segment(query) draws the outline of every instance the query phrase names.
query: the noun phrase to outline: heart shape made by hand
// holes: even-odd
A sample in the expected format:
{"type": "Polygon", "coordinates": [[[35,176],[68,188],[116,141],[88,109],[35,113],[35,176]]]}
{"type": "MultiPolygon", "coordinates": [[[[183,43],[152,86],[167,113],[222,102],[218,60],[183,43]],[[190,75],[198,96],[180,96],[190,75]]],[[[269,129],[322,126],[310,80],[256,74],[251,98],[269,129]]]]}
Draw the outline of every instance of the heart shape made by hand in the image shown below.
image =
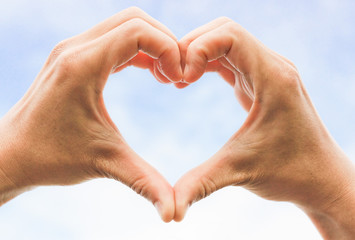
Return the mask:
{"type": "MultiPolygon", "coordinates": [[[[222,17],[194,30],[179,41],[166,27],[139,9],[130,8],[115,15],[82,34],[66,40],[56,46],[28,92],[2,120],[3,129],[12,129],[7,145],[11,149],[21,149],[13,153],[12,162],[1,169],[11,176],[11,184],[21,189],[32,186],[54,184],[72,184],[99,177],[114,178],[124,183],[151,201],[156,206],[164,221],[182,220],[186,210],[192,203],[223,187],[231,185],[241,185],[268,199],[292,201],[305,206],[304,194],[319,186],[312,186],[308,175],[301,171],[304,167],[297,157],[312,146],[319,146],[318,138],[329,145],[333,144],[311,103],[301,82],[295,66],[287,59],[270,50],[239,25],[228,18],[222,17]],[[172,83],[179,88],[183,88],[196,81],[206,72],[215,71],[234,88],[236,96],[243,108],[250,113],[242,126],[218,152],[203,164],[184,175],[173,188],[161,175],[130,148],[107,113],[103,99],[103,89],[110,74],[120,71],[131,65],[150,70],[159,82],[172,83]],[[298,171],[297,179],[290,179],[291,171],[298,171]],[[304,139],[297,143],[294,139],[304,139]]],[[[318,169],[319,162],[307,161],[307,169],[318,169]]],[[[307,204],[316,204],[309,197],[307,204]]]]}

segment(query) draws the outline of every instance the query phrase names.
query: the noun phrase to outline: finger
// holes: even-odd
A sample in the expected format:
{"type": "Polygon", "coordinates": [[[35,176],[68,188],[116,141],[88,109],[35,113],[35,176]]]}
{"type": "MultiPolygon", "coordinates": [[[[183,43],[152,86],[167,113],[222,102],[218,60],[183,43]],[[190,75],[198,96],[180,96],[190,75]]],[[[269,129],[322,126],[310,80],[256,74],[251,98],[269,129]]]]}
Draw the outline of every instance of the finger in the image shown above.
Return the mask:
{"type": "Polygon", "coordinates": [[[222,17],[217,19],[216,19],[211,22],[200,27],[194,30],[188,34],[183,37],[179,42],[180,52],[181,50],[181,55],[182,69],[184,70],[185,65],[185,61],[187,49],[189,45],[193,40],[206,33],[226,23],[232,21],[228,18],[226,17],[222,17]]]}
{"type": "MultiPolygon", "coordinates": [[[[205,71],[208,72],[213,71],[218,72],[221,77],[228,83],[235,88],[235,92],[238,100],[245,110],[248,112],[252,104],[253,98],[249,92],[244,92],[244,88],[249,91],[249,88],[245,88],[245,84],[241,84],[240,80],[244,81],[243,77],[239,71],[235,66],[230,63],[224,56],[218,58],[218,60],[212,60],[208,59],[205,71]]],[[[229,24],[230,25],[235,25],[232,20],[226,17],[221,17],[195,30],[188,34],[182,39],[179,41],[179,45],[181,53],[181,58],[184,65],[186,60],[187,49],[193,41],[204,35],[209,32],[214,32],[214,30],[229,24]]],[[[188,74],[186,70],[184,70],[184,75],[188,74]]],[[[198,77],[191,81],[195,81],[200,77],[198,77]]],[[[185,80],[185,81],[189,82],[189,80],[185,80]]],[[[203,75],[202,71],[200,74],[203,75]]]]}
{"type": "Polygon", "coordinates": [[[245,80],[242,74],[241,74],[231,67],[227,60],[225,58],[221,58],[219,59],[208,63],[206,68],[206,72],[216,72],[229,84],[234,88],[237,99],[243,108],[248,112],[250,111],[251,105],[252,107],[254,96],[253,98],[253,93],[251,93],[249,88],[246,85],[245,80]]]}
{"type": "Polygon", "coordinates": [[[227,155],[222,151],[220,151],[210,159],[201,165],[192,170],[186,174],[178,180],[174,187],[175,195],[175,214],[174,221],[181,221],[184,217],[188,208],[194,203],[206,197],[219,189],[232,184],[232,179],[230,176],[230,172],[226,163],[227,155]]]}
{"type": "Polygon", "coordinates": [[[146,54],[142,52],[139,52],[135,57],[130,60],[125,64],[114,69],[113,69],[112,73],[116,73],[120,71],[129,66],[133,66],[144,69],[149,69],[152,74],[159,82],[164,84],[171,83],[171,81],[165,76],[161,73],[161,67],[158,66],[158,61],[152,58],[146,54]]]}
{"type": "Polygon", "coordinates": [[[168,222],[172,220],[175,214],[174,193],[173,188],[159,172],[137,155],[129,146],[124,146],[117,157],[111,157],[109,161],[101,162],[98,167],[107,177],[115,179],[123,183],[133,189],[133,190],[147,199],[155,206],[163,221],[168,222]]]}
{"type": "Polygon", "coordinates": [[[102,90],[105,82],[112,69],[119,67],[125,64],[135,56],[136,56],[139,50],[153,58],[156,59],[161,68],[161,70],[170,81],[177,82],[181,80],[182,76],[180,61],[180,54],[177,42],[172,39],[164,33],[153,27],[145,21],[138,19],[133,19],[123,24],[87,45],[85,50],[89,52],[90,57],[86,64],[89,69],[105,75],[101,77],[104,81],[99,84],[100,91],[102,90]],[[98,67],[98,62],[103,64],[98,67]]]}
{"type": "Polygon", "coordinates": [[[113,69],[112,72],[112,73],[116,73],[122,70],[127,67],[132,66],[144,69],[154,70],[154,59],[151,58],[151,57],[144,53],[140,51],[139,51],[137,55],[127,62],[127,63],[113,69]]]}
{"type": "Polygon", "coordinates": [[[213,61],[222,57],[225,57],[234,68],[244,74],[248,74],[254,69],[255,69],[259,62],[259,53],[261,48],[255,38],[237,24],[233,22],[228,22],[211,31],[207,32],[190,43],[186,55],[186,64],[184,72],[184,77],[185,81],[190,83],[195,81],[201,77],[204,72],[209,61],[213,61]]]}
{"type": "MultiPolygon", "coordinates": [[[[206,68],[206,72],[217,72],[227,83],[233,87],[234,87],[235,83],[235,74],[238,74],[231,68],[233,67],[228,67],[224,65],[225,64],[221,62],[225,62],[229,63],[226,61],[221,61],[224,59],[222,59],[220,60],[213,61],[208,63],[206,68]]],[[[181,82],[177,83],[174,83],[175,87],[179,88],[180,89],[187,87],[189,84],[185,82],[181,82]]]]}
{"type": "Polygon", "coordinates": [[[206,33],[225,24],[225,23],[232,22],[232,21],[230,18],[226,17],[220,17],[202,26],[195,29],[183,37],[180,41],[180,42],[184,42],[191,43],[193,40],[206,33]]]}
{"type": "Polygon", "coordinates": [[[229,84],[234,87],[235,83],[236,71],[230,66],[228,65],[227,67],[228,62],[223,58],[221,58],[219,59],[208,63],[206,67],[206,72],[216,72],[229,84]]]}
{"type": "Polygon", "coordinates": [[[167,76],[163,73],[162,67],[160,65],[158,61],[154,61],[153,68],[153,74],[157,80],[161,83],[170,83],[173,82],[169,80],[167,76]]]}
{"type": "Polygon", "coordinates": [[[174,83],[175,87],[179,89],[182,89],[188,86],[189,84],[182,82],[177,82],[179,83],[174,83]]]}
{"type": "Polygon", "coordinates": [[[150,71],[157,80],[162,83],[171,83],[171,81],[165,76],[161,73],[158,66],[157,61],[146,54],[140,51],[139,53],[125,64],[122,65],[112,70],[112,73],[116,73],[120,71],[129,66],[133,66],[144,69],[149,69],[150,71]]]}
{"type": "Polygon", "coordinates": [[[78,41],[90,41],[95,39],[105,34],[119,26],[124,23],[133,19],[138,18],[145,21],[166,34],[170,37],[175,40],[177,39],[173,33],[164,25],[146,13],[138,7],[130,7],[114,15],[100,23],[95,26],[87,31],[83,33],[78,36],[78,41]]]}

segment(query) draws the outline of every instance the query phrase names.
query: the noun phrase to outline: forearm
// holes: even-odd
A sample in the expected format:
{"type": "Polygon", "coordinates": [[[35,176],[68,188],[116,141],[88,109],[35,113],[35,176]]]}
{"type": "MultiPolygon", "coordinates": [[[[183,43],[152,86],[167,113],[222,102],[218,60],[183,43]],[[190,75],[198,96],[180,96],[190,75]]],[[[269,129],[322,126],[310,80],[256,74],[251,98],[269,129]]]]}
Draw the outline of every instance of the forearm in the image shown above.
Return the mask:
{"type": "MultiPolygon", "coordinates": [[[[344,161],[348,163],[343,172],[343,179],[339,180],[337,185],[332,184],[336,197],[332,199],[330,203],[325,205],[321,208],[313,207],[312,208],[302,207],[322,235],[325,240],[342,240],[355,239],[355,169],[353,164],[345,156],[343,159],[339,159],[339,161],[344,161]]],[[[328,176],[329,180],[334,182],[332,176],[328,176]]],[[[319,204],[320,207],[323,204],[319,204]]]]}
{"type": "Polygon", "coordinates": [[[319,212],[310,210],[306,210],[307,215],[308,215],[325,240],[330,240],[334,239],[339,240],[355,239],[355,195],[354,190],[344,202],[337,207],[331,209],[327,212],[319,212]]]}
{"type": "Polygon", "coordinates": [[[26,189],[26,188],[17,189],[17,188],[10,187],[4,183],[3,179],[1,179],[0,184],[0,206],[1,206],[12,199],[24,192],[28,190],[30,190],[30,188],[26,189]]]}
{"type": "Polygon", "coordinates": [[[16,186],[2,169],[1,165],[3,164],[3,161],[0,161],[0,206],[12,199],[26,190],[22,189],[20,189],[17,187],[16,186]]]}
{"type": "MultiPolygon", "coordinates": [[[[17,166],[16,155],[14,152],[19,152],[19,149],[15,149],[8,137],[6,137],[6,131],[2,131],[1,130],[2,141],[0,141],[0,206],[19,195],[24,192],[32,188],[25,184],[25,179],[24,174],[20,174],[21,172],[19,167],[17,166]]],[[[2,130],[5,128],[1,126],[2,130]]]]}

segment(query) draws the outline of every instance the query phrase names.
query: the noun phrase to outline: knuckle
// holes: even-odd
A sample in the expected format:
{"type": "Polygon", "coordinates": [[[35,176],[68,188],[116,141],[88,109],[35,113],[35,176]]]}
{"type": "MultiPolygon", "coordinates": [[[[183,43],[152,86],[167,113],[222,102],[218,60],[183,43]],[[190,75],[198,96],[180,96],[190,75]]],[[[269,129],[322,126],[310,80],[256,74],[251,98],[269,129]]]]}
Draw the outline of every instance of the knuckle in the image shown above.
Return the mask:
{"type": "Polygon", "coordinates": [[[148,30],[149,26],[147,25],[150,25],[140,18],[134,18],[124,23],[124,25],[122,25],[122,30],[127,38],[132,38],[136,39],[140,38],[143,34],[143,32],[145,32],[148,30]]]}
{"type": "Polygon", "coordinates": [[[294,85],[300,81],[300,77],[298,72],[296,68],[289,65],[291,64],[285,62],[281,64],[279,65],[281,65],[278,70],[277,74],[285,83],[294,85]]]}
{"type": "Polygon", "coordinates": [[[206,57],[207,60],[207,53],[208,49],[207,49],[206,45],[202,44],[199,44],[195,42],[191,43],[188,47],[189,51],[195,53],[193,54],[202,55],[206,57]]]}
{"type": "Polygon", "coordinates": [[[300,91],[301,89],[301,79],[297,71],[296,71],[292,68],[288,68],[288,71],[284,73],[284,78],[283,76],[284,81],[284,85],[293,92],[296,92],[300,93],[296,95],[300,95],[302,91],[300,91]]]}
{"type": "Polygon", "coordinates": [[[66,68],[70,67],[72,60],[72,53],[67,51],[63,52],[58,56],[56,63],[57,67],[62,68],[66,68]]]}
{"type": "Polygon", "coordinates": [[[185,55],[189,49],[190,50],[193,49],[194,41],[196,39],[194,39],[190,37],[188,38],[184,38],[178,42],[178,44],[181,54],[185,55]],[[192,44],[192,49],[191,47],[192,44]]]}
{"type": "Polygon", "coordinates": [[[133,7],[130,7],[124,10],[124,13],[130,16],[137,17],[137,16],[141,16],[146,14],[143,10],[136,6],[131,6],[133,7]]]}
{"type": "MultiPolygon", "coordinates": [[[[295,100],[295,96],[297,98],[303,95],[303,88],[301,82],[301,78],[296,68],[292,67],[289,63],[284,60],[280,60],[275,63],[271,65],[268,71],[269,73],[269,77],[268,82],[271,83],[271,86],[278,86],[273,91],[275,96],[278,96],[274,99],[279,99],[275,103],[276,106],[280,106],[280,102],[281,98],[286,105],[284,106],[290,106],[287,104],[295,100]]],[[[281,109],[281,107],[278,108],[281,109]]]]}
{"type": "Polygon", "coordinates": [[[214,192],[218,190],[218,188],[214,180],[209,177],[206,176],[201,179],[201,184],[199,198],[201,199],[195,199],[198,200],[205,198],[214,192]]]}
{"type": "Polygon", "coordinates": [[[293,62],[288,59],[287,60],[288,63],[294,70],[295,71],[297,72],[298,75],[298,70],[296,66],[293,62]]]}
{"type": "Polygon", "coordinates": [[[129,186],[129,187],[138,194],[144,197],[149,199],[151,197],[149,192],[147,188],[148,184],[148,182],[146,178],[142,177],[137,179],[129,186]]]}
{"type": "Polygon", "coordinates": [[[60,73],[65,74],[74,74],[77,67],[79,61],[78,60],[80,54],[78,51],[74,50],[65,50],[67,51],[63,51],[57,58],[55,62],[56,66],[56,68],[60,73]]]}
{"type": "Polygon", "coordinates": [[[133,18],[129,21],[127,22],[129,23],[133,26],[140,28],[140,27],[145,26],[148,24],[142,19],[138,17],[134,17],[136,18],[133,18]]]}
{"type": "Polygon", "coordinates": [[[68,40],[64,40],[60,42],[52,49],[52,50],[50,54],[49,60],[51,61],[55,60],[59,56],[67,49],[69,45],[69,41],[68,40]]]}
{"type": "Polygon", "coordinates": [[[126,22],[125,25],[129,32],[130,31],[132,33],[138,32],[142,30],[147,28],[147,23],[143,20],[140,18],[132,18],[132,19],[126,22]]]}
{"type": "Polygon", "coordinates": [[[225,28],[223,29],[229,33],[232,33],[238,35],[243,31],[243,29],[241,25],[233,21],[228,21],[230,22],[225,23],[223,27],[225,28]]]}
{"type": "Polygon", "coordinates": [[[222,23],[233,22],[233,20],[228,17],[224,16],[222,16],[218,18],[217,17],[216,21],[222,23]]]}
{"type": "Polygon", "coordinates": [[[179,45],[180,51],[182,52],[186,52],[189,46],[192,41],[192,39],[184,39],[178,43],[179,45]]]}
{"type": "Polygon", "coordinates": [[[208,50],[206,46],[195,44],[191,44],[188,48],[186,57],[189,62],[193,64],[197,64],[198,65],[207,63],[209,59],[208,54],[208,50]]]}

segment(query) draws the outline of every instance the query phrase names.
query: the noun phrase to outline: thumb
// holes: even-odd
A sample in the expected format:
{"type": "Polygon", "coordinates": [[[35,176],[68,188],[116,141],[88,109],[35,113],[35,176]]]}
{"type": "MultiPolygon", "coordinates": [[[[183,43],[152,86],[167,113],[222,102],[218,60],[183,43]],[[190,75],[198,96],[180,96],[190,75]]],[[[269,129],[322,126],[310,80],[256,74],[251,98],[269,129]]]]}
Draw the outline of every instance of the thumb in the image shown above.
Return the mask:
{"type": "Polygon", "coordinates": [[[224,187],[232,184],[231,177],[231,171],[227,163],[228,159],[225,152],[222,149],[217,153],[210,159],[199,166],[191,170],[178,180],[174,187],[175,195],[175,214],[174,221],[181,221],[184,217],[187,210],[192,204],[208,196],[212,193],[224,187]]]}
{"type": "Polygon", "coordinates": [[[122,148],[118,157],[117,156],[112,160],[107,161],[100,167],[104,174],[110,178],[113,178],[123,183],[128,186],[136,192],[152,202],[157,209],[163,221],[170,222],[174,217],[175,212],[174,199],[174,192],[172,187],[162,175],[158,171],[145,161],[128,146],[125,144],[126,146],[122,148]]]}

